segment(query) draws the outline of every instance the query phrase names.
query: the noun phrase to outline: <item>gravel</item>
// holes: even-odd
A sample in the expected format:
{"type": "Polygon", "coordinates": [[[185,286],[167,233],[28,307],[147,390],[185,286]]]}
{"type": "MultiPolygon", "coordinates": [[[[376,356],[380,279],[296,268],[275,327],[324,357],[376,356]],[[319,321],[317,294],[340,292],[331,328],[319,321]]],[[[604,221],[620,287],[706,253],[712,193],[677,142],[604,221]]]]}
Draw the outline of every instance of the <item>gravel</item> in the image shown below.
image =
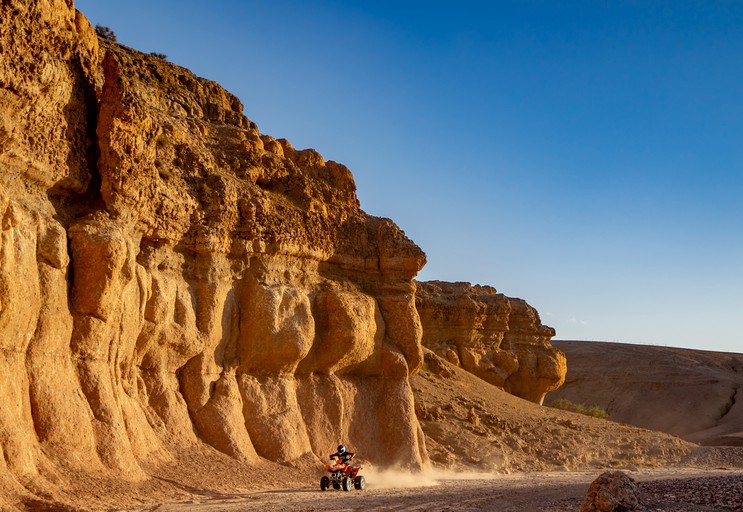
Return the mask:
{"type": "Polygon", "coordinates": [[[716,510],[725,511],[743,511],[743,475],[722,476],[640,482],[638,486],[642,489],[644,510],[649,512],[708,511],[716,510]]]}

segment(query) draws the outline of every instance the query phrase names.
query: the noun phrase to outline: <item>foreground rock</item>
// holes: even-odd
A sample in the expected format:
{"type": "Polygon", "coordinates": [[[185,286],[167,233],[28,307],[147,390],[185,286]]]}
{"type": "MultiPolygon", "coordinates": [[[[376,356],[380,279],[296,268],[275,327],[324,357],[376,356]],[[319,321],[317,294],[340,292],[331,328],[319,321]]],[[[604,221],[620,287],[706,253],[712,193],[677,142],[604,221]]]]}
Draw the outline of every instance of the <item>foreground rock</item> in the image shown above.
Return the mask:
{"type": "Polygon", "coordinates": [[[541,404],[548,392],[556,389],[563,383],[567,369],[565,356],[548,342],[555,333],[554,329],[543,325],[536,310],[520,299],[509,298],[489,286],[433,281],[417,283],[416,304],[423,328],[423,344],[441,357],[492,384],[522,398],[541,404]]]}
{"type": "Polygon", "coordinates": [[[629,512],[637,509],[640,504],[640,491],[634,480],[621,471],[609,471],[602,474],[592,482],[581,506],[580,512],[629,512]]]}

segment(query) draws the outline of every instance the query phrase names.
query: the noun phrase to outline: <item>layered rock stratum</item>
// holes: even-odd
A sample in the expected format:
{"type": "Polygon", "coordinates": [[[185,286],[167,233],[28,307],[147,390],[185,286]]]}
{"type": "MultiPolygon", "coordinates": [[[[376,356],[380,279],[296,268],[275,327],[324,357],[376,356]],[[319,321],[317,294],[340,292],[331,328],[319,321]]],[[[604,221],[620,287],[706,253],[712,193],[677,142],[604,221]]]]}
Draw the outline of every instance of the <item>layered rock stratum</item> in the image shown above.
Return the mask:
{"type": "Polygon", "coordinates": [[[523,300],[507,297],[489,286],[432,281],[417,284],[416,303],[423,327],[423,344],[441,357],[492,384],[522,398],[541,404],[547,392],[556,389],[563,383],[567,369],[566,357],[548,341],[555,335],[555,330],[542,324],[538,312],[523,300]]]}

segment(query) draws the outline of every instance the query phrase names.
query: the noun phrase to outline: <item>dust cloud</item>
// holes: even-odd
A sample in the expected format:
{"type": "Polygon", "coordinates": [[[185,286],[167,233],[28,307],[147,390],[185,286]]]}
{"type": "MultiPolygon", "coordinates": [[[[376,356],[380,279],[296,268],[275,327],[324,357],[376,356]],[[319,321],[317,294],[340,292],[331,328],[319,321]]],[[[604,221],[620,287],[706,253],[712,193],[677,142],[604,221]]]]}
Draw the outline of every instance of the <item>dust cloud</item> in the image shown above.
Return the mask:
{"type": "Polygon", "coordinates": [[[459,472],[429,469],[418,472],[409,472],[391,469],[380,469],[369,466],[365,466],[361,473],[365,475],[366,487],[370,489],[386,489],[431,487],[439,485],[442,481],[453,480],[489,480],[497,477],[499,475],[493,473],[459,472]]]}

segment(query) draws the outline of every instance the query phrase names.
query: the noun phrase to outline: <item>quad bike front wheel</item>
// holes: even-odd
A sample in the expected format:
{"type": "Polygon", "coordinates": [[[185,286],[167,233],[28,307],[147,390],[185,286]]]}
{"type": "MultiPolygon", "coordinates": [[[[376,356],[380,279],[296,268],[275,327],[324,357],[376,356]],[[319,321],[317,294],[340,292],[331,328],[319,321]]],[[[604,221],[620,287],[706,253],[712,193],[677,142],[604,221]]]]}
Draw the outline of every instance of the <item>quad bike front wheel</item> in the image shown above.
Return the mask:
{"type": "Polygon", "coordinates": [[[321,479],[320,483],[320,487],[322,491],[326,491],[330,486],[330,481],[329,477],[325,476],[324,475],[321,479]]]}
{"type": "Polygon", "coordinates": [[[358,490],[363,490],[365,487],[365,477],[360,475],[355,478],[354,483],[354,487],[358,490]]]}
{"type": "Polygon", "coordinates": [[[350,491],[353,487],[352,479],[347,476],[343,478],[342,483],[342,489],[345,491],[350,491]]]}

